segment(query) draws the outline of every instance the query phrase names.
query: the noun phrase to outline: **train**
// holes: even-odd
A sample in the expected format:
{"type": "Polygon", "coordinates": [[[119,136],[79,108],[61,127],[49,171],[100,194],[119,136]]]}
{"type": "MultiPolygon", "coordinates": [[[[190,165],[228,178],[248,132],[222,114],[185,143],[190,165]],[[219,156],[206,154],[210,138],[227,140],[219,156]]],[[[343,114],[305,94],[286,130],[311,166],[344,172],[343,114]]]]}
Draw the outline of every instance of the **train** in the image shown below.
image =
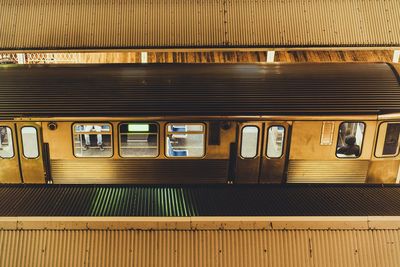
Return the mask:
{"type": "Polygon", "coordinates": [[[399,73],[394,65],[387,63],[259,63],[255,64],[114,64],[0,65],[0,183],[7,184],[252,184],[305,183],[399,183],[400,85],[399,73]]]}

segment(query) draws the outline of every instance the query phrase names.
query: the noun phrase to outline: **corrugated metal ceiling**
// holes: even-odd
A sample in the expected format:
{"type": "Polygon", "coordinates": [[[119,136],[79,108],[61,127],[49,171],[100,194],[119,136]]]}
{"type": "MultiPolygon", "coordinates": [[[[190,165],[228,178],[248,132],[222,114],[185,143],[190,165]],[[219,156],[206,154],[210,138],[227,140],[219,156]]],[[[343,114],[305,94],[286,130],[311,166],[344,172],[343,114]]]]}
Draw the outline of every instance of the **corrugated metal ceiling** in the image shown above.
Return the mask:
{"type": "Polygon", "coordinates": [[[260,1],[248,0],[204,0],[200,1],[192,0],[183,1],[165,0],[119,0],[115,1],[103,0],[37,0],[33,1],[23,0],[0,0],[0,50],[35,50],[52,49],[56,50],[79,49],[116,49],[139,48],[222,48],[243,47],[247,48],[282,47],[400,47],[400,2],[396,0],[302,0],[286,1],[264,0],[260,1]]]}

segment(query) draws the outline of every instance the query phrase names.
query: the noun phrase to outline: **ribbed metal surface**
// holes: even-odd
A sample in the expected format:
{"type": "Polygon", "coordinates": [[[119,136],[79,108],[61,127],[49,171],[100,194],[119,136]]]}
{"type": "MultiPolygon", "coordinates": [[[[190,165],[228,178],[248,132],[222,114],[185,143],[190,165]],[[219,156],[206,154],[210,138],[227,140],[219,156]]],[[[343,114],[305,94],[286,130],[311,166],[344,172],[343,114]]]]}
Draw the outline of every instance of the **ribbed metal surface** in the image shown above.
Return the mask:
{"type": "Polygon", "coordinates": [[[311,183],[315,182],[326,183],[365,183],[367,175],[369,163],[369,160],[363,161],[322,161],[300,160],[290,160],[288,168],[287,181],[290,183],[311,183]]]}
{"type": "Polygon", "coordinates": [[[0,19],[0,50],[34,49],[109,48],[157,48],[180,47],[312,47],[324,46],[328,47],[345,46],[387,47],[400,45],[400,12],[400,3],[396,0],[347,0],[343,1],[325,0],[268,1],[238,0],[226,1],[220,0],[212,1],[208,0],[200,1],[191,0],[178,2],[171,0],[136,1],[122,0],[114,1],[100,0],[71,0],[67,1],[53,0],[38,0],[34,1],[22,0],[13,1],[1,0],[0,5],[2,12],[0,19]]]}
{"type": "Polygon", "coordinates": [[[79,116],[88,115],[159,115],[236,115],[293,114],[373,113],[400,110],[400,87],[395,75],[389,65],[383,64],[275,64],[271,65],[253,64],[210,64],[206,65],[194,64],[168,64],[130,65],[68,65],[0,66],[0,115],[5,116],[31,115],[44,116],[69,115],[79,116]]]}
{"type": "Polygon", "coordinates": [[[227,185],[174,187],[158,186],[82,186],[65,185],[41,186],[37,185],[25,186],[4,186],[0,187],[0,216],[400,216],[400,187],[362,186],[350,185],[344,186],[312,185],[227,185]]]}
{"type": "Polygon", "coordinates": [[[126,230],[122,231],[98,230],[22,230],[14,231],[0,230],[0,238],[2,245],[0,249],[0,266],[20,266],[175,266],[311,266],[388,267],[398,267],[400,260],[400,230],[394,230],[238,230],[169,231],[144,231],[126,230]]]}
{"type": "Polygon", "coordinates": [[[109,183],[107,184],[118,183],[153,184],[162,183],[226,183],[228,175],[228,160],[130,160],[83,159],[79,160],[51,160],[52,176],[54,183],[68,183],[77,184],[84,183],[88,184],[99,183],[109,183]]]}
{"type": "Polygon", "coordinates": [[[358,46],[391,46],[399,43],[400,30],[393,30],[400,21],[400,13],[396,11],[400,9],[400,3],[396,1],[383,2],[379,1],[320,1],[316,0],[308,1],[252,1],[232,0],[227,3],[227,40],[232,44],[241,44],[249,46],[269,44],[271,46],[358,46]]]}

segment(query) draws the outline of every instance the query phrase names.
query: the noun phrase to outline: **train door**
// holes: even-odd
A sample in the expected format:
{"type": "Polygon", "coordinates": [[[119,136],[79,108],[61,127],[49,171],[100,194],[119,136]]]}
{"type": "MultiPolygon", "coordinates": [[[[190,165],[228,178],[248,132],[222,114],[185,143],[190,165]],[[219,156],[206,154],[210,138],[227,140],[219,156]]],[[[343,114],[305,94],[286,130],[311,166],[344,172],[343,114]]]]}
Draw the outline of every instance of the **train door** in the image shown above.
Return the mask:
{"type": "Polygon", "coordinates": [[[41,125],[33,122],[18,122],[15,127],[17,132],[18,147],[20,168],[22,179],[24,183],[45,183],[45,175],[43,157],[41,125]]]}
{"type": "Polygon", "coordinates": [[[21,183],[22,181],[20,173],[17,141],[15,127],[14,123],[10,122],[0,122],[0,183],[21,183]]]}
{"type": "Polygon", "coordinates": [[[286,162],[286,152],[288,148],[289,124],[286,122],[247,122],[239,124],[238,145],[236,162],[235,183],[280,183],[283,181],[286,162]]]}
{"type": "Polygon", "coordinates": [[[263,122],[248,122],[244,123],[240,123],[238,128],[239,132],[238,137],[238,147],[236,163],[235,183],[258,183],[259,178],[260,164],[260,159],[263,136],[263,122]]]}
{"type": "Polygon", "coordinates": [[[285,171],[287,160],[287,151],[289,151],[289,147],[290,125],[286,122],[267,122],[264,126],[264,137],[261,160],[260,176],[259,183],[280,183],[284,182],[285,176],[285,171]]]}

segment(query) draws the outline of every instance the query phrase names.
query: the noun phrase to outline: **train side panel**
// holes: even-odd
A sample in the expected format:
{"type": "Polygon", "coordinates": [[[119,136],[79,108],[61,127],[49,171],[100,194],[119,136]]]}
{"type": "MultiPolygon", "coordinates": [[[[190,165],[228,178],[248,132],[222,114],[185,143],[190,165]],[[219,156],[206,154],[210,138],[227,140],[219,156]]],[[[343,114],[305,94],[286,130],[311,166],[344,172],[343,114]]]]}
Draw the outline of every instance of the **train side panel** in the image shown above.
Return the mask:
{"type": "MultiPolygon", "coordinates": [[[[205,124],[206,128],[204,133],[205,145],[205,157],[166,157],[167,144],[166,133],[166,126],[168,122],[157,122],[159,131],[158,138],[158,155],[154,157],[121,157],[119,131],[120,121],[107,122],[112,126],[112,155],[108,157],[77,157],[74,153],[74,143],[72,128],[75,122],[58,122],[56,130],[44,129],[44,141],[49,144],[50,161],[52,178],[54,183],[69,183],[78,184],[83,183],[87,184],[94,183],[134,183],[138,184],[177,183],[228,183],[229,169],[229,152],[230,144],[236,140],[236,128],[218,123],[218,127],[213,127],[214,133],[209,131],[210,122],[205,124]],[[218,134],[216,139],[212,134],[218,134]],[[214,143],[210,142],[212,138],[214,143]]],[[[93,121],[88,123],[94,124],[102,122],[93,121]]],[[[185,134],[176,135],[183,138],[185,134]]],[[[89,148],[94,151],[98,148],[89,148]]]]}
{"type": "Polygon", "coordinates": [[[362,139],[361,154],[357,158],[347,157],[338,157],[337,150],[338,148],[339,128],[345,121],[295,121],[293,125],[287,176],[287,182],[292,183],[311,183],[315,182],[322,183],[363,183],[367,181],[368,172],[375,137],[376,125],[376,121],[363,121],[359,123],[365,123],[364,132],[362,139]],[[325,131],[328,127],[328,132],[325,131]]]}

